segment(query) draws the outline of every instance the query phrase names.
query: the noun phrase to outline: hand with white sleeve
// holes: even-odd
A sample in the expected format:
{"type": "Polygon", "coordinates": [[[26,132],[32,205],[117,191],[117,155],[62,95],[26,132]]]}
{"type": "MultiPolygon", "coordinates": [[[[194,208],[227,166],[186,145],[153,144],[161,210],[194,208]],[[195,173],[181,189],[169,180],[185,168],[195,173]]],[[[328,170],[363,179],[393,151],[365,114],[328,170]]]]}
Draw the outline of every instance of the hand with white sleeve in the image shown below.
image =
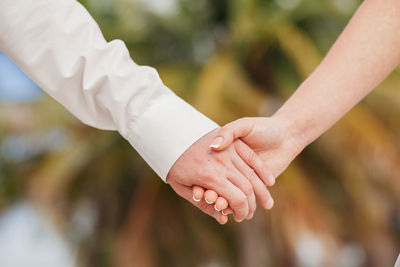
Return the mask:
{"type": "MultiPolygon", "coordinates": [[[[137,65],[130,57],[129,51],[121,40],[106,41],[97,24],[83,6],[74,0],[1,0],[0,5],[0,49],[4,52],[47,93],[59,102],[84,123],[97,128],[108,130],[116,130],[125,137],[144,159],[164,181],[168,180],[175,191],[182,195],[181,185],[192,186],[197,184],[212,189],[225,196],[234,210],[238,221],[251,217],[255,208],[255,200],[253,188],[246,175],[251,175],[252,180],[259,184],[260,178],[265,180],[260,164],[251,166],[260,175],[254,180],[255,174],[249,166],[245,165],[239,156],[241,151],[250,156],[251,149],[241,144],[241,149],[235,145],[220,153],[214,152],[208,147],[218,125],[203,115],[177,96],[163,84],[156,70],[150,67],[137,65]],[[235,167],[232,162],[240,162],[241,167],[235,167]]],[[[268,191],[264,186],[263,194],[267,197],[268,191]]]]}
{"type": "Polygon", "coordinates": [[[256,209],[256,197],[259,199],[263,207],[267,209],[272,200],[265,184],[272,185],[273,181],[268,180],[268,178],[265,174],[265,169],[260,158],[255,154],[256,153],[240,140],[236,141],[221,152],[214,151],[209,147],[209,143],[215,138],[220,130],[216,129],[203,137],[190,147],[175,163],[171,169],[167,177],[167,181],[176,192],[206,213],[214,217],[222,224],[226,223],[228,217],[220,212],[230,206],[234,214],[235,220],[239,222],[245,219],[251,219],[256,209]],[[210,205],[214,202],[193,198],[192,191],[192,186],[199,186],[210,189],[218,193],[221,197],[218,206],[210,205]]]}

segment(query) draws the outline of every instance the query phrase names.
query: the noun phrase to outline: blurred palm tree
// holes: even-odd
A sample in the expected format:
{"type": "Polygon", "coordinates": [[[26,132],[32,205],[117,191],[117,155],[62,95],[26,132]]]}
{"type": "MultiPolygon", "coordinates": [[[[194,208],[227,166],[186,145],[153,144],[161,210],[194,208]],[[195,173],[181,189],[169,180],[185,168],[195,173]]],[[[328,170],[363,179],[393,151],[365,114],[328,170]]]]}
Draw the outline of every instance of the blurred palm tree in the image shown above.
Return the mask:
{"type": "MultiPolygon", "coordinates": [[[[3,146],[9,136],[21,136],[33,144],[37,138],[42,140],[54,135],[55,146],[44,146],[19,161],[8,160],[4,148],[0,170],[0,207],[4,208],[18,199],[26,197],[49,214],[72,244],[79,248],[79,261],[81,266],[352,266],[392,266],[400,246],[400,120],[400,70],[396,70],[383,84],[313,144],[309,146],[281,176],[276,186],[271,189],[276,201],[276,207],[269,213],[259,209],[254,220],[245,223],[220,226],[174,194],[168,186],[162,183],[119,134],[91,129],[78,122],[56,103],[48,98],[30,105],[18,106],[1,106],[1,114],[15,114],[1,116],[0,136],[3,146]],[[30,116],[18,116],[17,108],[30,116]]],[[[169,0],[162,4],[158,1],[87,0],[82,2],[99,23],[107,39],[123,38],[136,63],[155,66],[167,85],[202,112],[221,124],[245,116],[270,116],[314,69],[337,37],[360,2],[355,0],[219,0],[169,0]]]]}

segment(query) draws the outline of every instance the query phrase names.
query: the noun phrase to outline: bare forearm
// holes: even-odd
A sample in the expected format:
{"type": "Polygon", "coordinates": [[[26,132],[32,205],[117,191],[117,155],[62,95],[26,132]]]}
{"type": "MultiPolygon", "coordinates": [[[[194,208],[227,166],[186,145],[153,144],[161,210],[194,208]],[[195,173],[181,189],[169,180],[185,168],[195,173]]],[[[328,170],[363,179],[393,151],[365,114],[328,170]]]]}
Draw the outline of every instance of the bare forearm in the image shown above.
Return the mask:
{"type": "Polygon", "coordinates": [[[313,141],[331,126],[389,75],[400,62],[400,0],[394,0],[382,1],[378,0],[365,0],[346,28],[323,61],[310,77],[305,81],[274,116],[288,121],[294,135],[298,136],[304,147],[313,141]]]}

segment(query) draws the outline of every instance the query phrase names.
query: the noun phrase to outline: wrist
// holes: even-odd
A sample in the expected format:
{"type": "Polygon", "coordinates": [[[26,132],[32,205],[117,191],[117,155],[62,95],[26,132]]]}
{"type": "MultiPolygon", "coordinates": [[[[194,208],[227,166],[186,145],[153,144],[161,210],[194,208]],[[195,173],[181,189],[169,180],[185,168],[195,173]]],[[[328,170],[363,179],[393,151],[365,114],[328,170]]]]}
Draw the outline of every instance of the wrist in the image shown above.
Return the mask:
{"type": "Polygon", "coordinates": [[[296,118],[295,114],[285,113],[277,111],[271,118],[277,121],[281,126],[281,130],[280,130],[283,134],[284,139],[283,141],[287,146],[291,148],[295,156],[301,153],[304,148],[311,142],[308,133],[307,129],[301,124],[303,123],[300,119],[296,118]]]}

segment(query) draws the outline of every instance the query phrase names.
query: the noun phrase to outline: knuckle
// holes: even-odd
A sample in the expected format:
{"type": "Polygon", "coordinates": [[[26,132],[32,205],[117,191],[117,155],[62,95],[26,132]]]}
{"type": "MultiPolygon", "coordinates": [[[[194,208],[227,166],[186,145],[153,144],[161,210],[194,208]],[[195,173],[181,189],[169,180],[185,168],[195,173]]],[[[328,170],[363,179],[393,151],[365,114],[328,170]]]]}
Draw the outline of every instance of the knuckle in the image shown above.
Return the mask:
{"type": "Polygon", "coordinates": [[[218,175],[214,174],[216,175],[210,175],[206,176],[207,178],[202,181],[206,186],[206,192],[207,190],[207,189],[216,188],[220,187],[222,184],[222,182],[218,175]]]}
{"type": "Polygon", "coordinates": [[[217,163],[222,164],[226,163],[225,162],[225,158],[223,154],[221,153],[215,153],[214,155],[214,159],[217,163]]]}
{"type": "Polygon", "coordinates": [[[230,134],[231,130],[230,131],[231,127],[230,129],[231,125],[229,124],[228,124],[224,126],[220,129],[219,135],[222,136],[226,136],[230,134]]]}
{"type": "Polygon", "coordinates": [[[258,179],[258,175],[256,173],[253,169],[250,169],[248,172],[247,179],[248,177],[249,181],[255,181],[253,180],[258,179]]]}
{"type": "Polygon", "coordinates": [[[249,149],[247,154],[247,158],[250,163],[255,164],[256,162],[257,156],[255,152],[253,150],[249,149]]]}
{"type": "Polygon", "coordinates": [[[206,184],[209,185],[213,185],[211,184],[215,183],[215,179],[213,175],[207,174],[206,174],[202,177],[202,181],[206,184]]]}
{"type": "Polygon", "coordinates": [[[253,189],[251,184],[250,183],[246,183],[243,185],[243,189],[246,196],[247,194],[247,196],[251,194],[252,193],[252,189],[253,189]]]}
{"type": "Polygon", "coordinates": [[[232,128],[236,126],[235,125],[239,119],[238,120],[227,123],[226,125],[221,128],[224,130],[226,130],[226,132],[229,132],[229,129],[234,129],[232,128]]]}
{"type": "Polygon", "coordinates": [[[232,205],[236,207],[241,207],[245,205],[247,201],[246,202],[246,197],[244,195],[240,195],[242,196],[239,196],[234,199],[233,198],[233,202],[232,205]]]}

